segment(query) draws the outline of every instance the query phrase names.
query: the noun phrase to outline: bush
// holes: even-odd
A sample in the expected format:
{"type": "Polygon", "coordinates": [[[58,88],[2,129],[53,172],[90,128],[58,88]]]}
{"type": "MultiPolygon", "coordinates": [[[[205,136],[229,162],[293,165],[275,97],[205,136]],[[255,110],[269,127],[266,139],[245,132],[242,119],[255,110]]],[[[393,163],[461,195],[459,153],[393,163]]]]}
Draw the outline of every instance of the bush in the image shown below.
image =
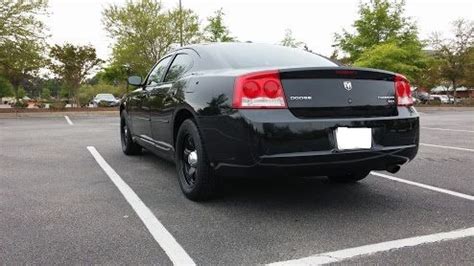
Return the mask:
{"type": "Polygon", "coordinates": [[[66,106],[66,103],[63,101],[58,101],[51,103],[49,108],[52,110],[64,110],[66,106]]]}
{"type": "Polygon", "coordinates": [[[12,105],[13,108],[19,108],[23,109],[28,107],[28,103],[25,101],[19,100],[17,101],[13,104],[12,105]]]}
{"type": "Polygon", "coordinates": [[[98,107],[110,107],[106,102],[102,101],[100,101],[98,105],[98,107]]]}

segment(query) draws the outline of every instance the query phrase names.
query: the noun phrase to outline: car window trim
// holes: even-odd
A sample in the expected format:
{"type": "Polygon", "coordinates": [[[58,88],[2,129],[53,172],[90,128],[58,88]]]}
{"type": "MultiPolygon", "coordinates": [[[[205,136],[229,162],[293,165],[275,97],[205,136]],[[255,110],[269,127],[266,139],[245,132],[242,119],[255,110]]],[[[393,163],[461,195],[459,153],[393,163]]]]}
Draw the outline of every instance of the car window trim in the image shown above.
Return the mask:
{"type": "MultiPolygon", "coordinates": [[[[166,67],[165,74],[160,80],[158,84],[161,84],[163,81],[169,69],[169,68],[175,57],[175,54],[168,54],[162,58],[153,66],[151,70],[147,75],[144,83],[144,87],[147,87],[151,85],[148,83],[150,76],[158,65],[164,60],[168,58],[172,58],[166,67]]],[[[155,86],[154,84],[153,86],[155,86]]]]}
{"type": "MultiPolygon", "coordinates": [[[[182,74],[184,74],[188,72],[192,69],[195,63],[193,56],[192,56],[186,52],[183,52],[182,50],[175,53],[174,56],[167,69],[166,73],[163,78],[163,81],[161,82],[165,82],[164,81],[168,75],[172,65],[176,59],[179,55],[184,55],[188,56],[191,60],[191,64],[189,66],[182,74]]],[[[176,80],[174,81],[166,81],[170,83],[177,81],[176,80]]],[[[184,75],[180,77],[180,78],[184,76],[184,75]]]]}

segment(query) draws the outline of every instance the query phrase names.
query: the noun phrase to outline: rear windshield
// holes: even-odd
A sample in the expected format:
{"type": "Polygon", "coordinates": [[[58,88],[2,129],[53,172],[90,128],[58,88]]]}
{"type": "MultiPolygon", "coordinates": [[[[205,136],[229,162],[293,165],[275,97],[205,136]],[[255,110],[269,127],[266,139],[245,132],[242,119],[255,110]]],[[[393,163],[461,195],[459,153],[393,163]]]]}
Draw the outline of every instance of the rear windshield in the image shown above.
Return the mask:
{"type": "Polygon", "coordinates": [[[216,49],[215,54],[222,60],[229,64],[233,68],[272,67],[333,67],[338,65],[335,63],[321,56],[299,49],[273,45],[267,45],[244,44],[220,49],[216,49]]]}

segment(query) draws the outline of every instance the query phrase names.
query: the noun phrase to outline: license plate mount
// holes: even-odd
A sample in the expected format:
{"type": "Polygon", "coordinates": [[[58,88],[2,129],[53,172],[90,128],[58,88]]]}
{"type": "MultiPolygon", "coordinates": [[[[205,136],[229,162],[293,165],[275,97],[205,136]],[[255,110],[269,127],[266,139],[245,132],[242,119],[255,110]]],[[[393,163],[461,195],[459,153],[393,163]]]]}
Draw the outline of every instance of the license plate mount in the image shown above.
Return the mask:
{"type": "Polygon", "coordinates": [[[335,131],[336,141],[338,150],[352,150],[367,149],[371,149],[372,145],[372,128],[358,128],[338,127],[335,131]]]}

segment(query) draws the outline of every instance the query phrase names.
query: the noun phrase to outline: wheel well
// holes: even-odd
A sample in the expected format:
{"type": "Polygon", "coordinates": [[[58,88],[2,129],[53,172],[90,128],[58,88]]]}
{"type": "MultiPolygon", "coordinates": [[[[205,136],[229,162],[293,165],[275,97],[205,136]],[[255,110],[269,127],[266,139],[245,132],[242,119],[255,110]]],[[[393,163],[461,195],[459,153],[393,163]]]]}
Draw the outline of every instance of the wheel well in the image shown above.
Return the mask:
{"type": "Polygon", "coordinates": [[[174,121],[173,130],[173,147],[176,143],[176,139],[178,132],[179,128],[183,122],[187,119],[194,119],[194,117],[192,114],[189,110],[184,109],[179,111],[178,112],[175,117],[174,121]]]}

